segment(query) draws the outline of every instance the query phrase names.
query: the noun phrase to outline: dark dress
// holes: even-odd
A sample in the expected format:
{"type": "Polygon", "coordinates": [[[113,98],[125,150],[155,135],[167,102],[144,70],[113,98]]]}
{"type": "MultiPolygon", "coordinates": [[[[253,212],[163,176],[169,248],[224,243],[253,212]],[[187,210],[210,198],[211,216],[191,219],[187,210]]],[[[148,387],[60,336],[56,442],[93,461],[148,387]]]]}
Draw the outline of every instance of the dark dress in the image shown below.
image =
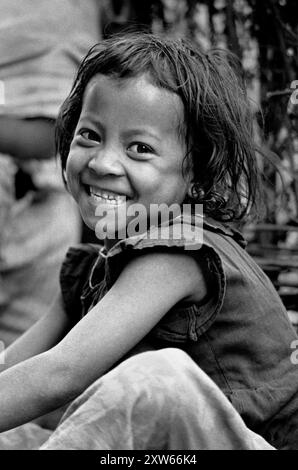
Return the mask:
{"type": "Polygon", "coordinates": [[[127,262],[133,257],[152,250],[183,251],[208,267],[212,280],[211,295],[200,304],[185,305],[180,303],[170,310],[139,344],[122,359],[146,350],[173,347],[182,348],[211,377],[232,403],[250,429],[264,437],[270,444],[279,449],[298,449],[298,366],[290,359],[297,336],[289,321],[286,311],[276,291],[268,278],[245,251],[245,242],[239,233],[215,221],[204,219],[203,238],[199,243],[193,237],[192,229],[198,222],[198,218],[193,216],[183,222],[188,228],[179,239],[151,236],[153,228],[145,234],[122,240],[107,253],[101,245],[83,245],[69,250],[61,271],[61,287],[66,310],[76,324],[105,294],[114,283],[127,262]]]}

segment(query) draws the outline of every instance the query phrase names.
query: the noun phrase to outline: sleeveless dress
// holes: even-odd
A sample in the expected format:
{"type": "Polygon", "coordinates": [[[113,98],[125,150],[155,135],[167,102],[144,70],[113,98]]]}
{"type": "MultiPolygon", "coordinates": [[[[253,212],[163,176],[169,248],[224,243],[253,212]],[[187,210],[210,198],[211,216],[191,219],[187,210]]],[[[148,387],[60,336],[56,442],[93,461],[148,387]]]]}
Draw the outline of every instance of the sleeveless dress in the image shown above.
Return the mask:
{"type": "MultiPolygon", "coordinates": [[[[148,334],[121,361],[132,355],[145,351],[172,347],[184,350],[225,394],[250,429],[264,437],[270,444],[279,449],[298,449],[298,369],[291,359],[293,343],[297,340],[297,336],[289,321],[286,311],[275,289],[268,278],[245,251],[245,242],[240,233],[211,219],[195,216],[184,217],[183,236],[176,239],[168,236],[168,227],[159,227],[159,237],[156,236],[156,227],[141,235],[121,240],[108,252],[100,245],[82,245],[69,249],[61,270],[60,281],[65,308],[75,324],[107,293],[129,260],[146,252],[160,250],[185,252],[207,266],[212,275],[211,295],[203,302],[189,305],[179,303],[172,308],[148,334]],[[195,229],[200,224],[203,238],[198,240],[195,229]]],[[[169,225],[173,226],[182,220],[173,219],[169,225]]]]}

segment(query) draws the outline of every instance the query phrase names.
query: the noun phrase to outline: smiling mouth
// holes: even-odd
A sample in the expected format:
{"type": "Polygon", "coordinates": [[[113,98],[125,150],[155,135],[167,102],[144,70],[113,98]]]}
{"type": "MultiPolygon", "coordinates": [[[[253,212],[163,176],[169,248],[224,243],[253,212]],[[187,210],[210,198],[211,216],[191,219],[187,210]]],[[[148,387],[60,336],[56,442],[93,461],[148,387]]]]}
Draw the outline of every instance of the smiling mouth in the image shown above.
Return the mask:
{"type": "Polygon", "coordinates": [[[101,190],[92,186],[86,186],[87,193],[96,204],[103,203],[112,205],[116,206],[125,203],[127,198],[125,195],[121,195],[111,191],[101,190]]]}

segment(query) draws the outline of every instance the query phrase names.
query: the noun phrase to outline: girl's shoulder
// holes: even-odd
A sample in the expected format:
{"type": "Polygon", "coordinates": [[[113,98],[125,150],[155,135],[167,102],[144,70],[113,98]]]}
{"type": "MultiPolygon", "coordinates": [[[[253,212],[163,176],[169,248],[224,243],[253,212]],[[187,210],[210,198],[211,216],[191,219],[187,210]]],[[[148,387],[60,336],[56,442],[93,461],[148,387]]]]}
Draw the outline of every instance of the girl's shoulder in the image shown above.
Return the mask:
{"type": "MultiPolygon", "coordinates": [[[[232,242],[244,247],[245,243],[240,233],[236,232],[232,229],[215,221],[196,214],[183,214],[157,226],[151,226],[147,231],[121,240],[109,250],[102,249],[101,255],[106,258],[107,278],[107,283],[113,284],[130,260],[134,258],[142,258],[145,254],[162,253],[177,255],[176,262],[172,262],[172,269],[167,278],[174,277],[182,265],[184,257],[186,263],[194,268],[188,272],[188,283],[194,286],[193,292],[188,296],[188,303],[201,303],[210,296],[210,292],[214,287],[214,277],[224,277],[222,260],[218,254],[217,244],[221,242],[221,238],[231,238],[232,242]]],[[[161,257],[155,259],[157,263],[166,261],[161,257]]]]}
{"type": "MultiPolygon", "coordinates": [[[[119,241],[108,252],[104,247],[101,251],[102,256],[108,258],[112,258],[117,255],[126,252],[138,251],[146,249],[162,248],[167,249],[174,248],[183,249],[189,251],[197,251],[205,245],[211,243],[214,238],[213,233],[221,237],[230,239],[242,248],[246,248],[246,242],[241,233],[232,227],[196,213],[191,214],[182,212],[182,214],[156,226],[151,226],[147,231],[140,233],[135,233],[128,237],[119,241]]],[[[216,242],[220,243],[220,237],[216,242]]]]}
{"type": "Polygon", "coordinates": [[[60,280],[66,277],[77,278],[82,278],[86,273],[92,265],[95,260],[97,259],[102,248],[102,245],[88,244],[78,244],[78,245],[69,247],[61,267],[60,276],[60,280]]]}

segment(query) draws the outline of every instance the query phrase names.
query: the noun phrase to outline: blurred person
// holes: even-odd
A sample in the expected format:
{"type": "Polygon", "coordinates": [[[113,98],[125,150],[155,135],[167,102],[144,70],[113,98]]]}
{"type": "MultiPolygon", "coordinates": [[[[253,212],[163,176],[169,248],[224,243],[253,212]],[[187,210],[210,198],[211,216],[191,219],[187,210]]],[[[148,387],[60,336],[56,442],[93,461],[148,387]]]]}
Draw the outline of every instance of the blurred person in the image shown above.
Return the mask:
{"type": "Polygon", "coordinates": [[[69,245],[80,240],[81,222],[77,211],[63,185],[58,166],[54,158],[54,126],[59,107],[70,90],[77,66],[87,51],[100,37],[99,19],[101,1],[95,0],[0,0],[0,213],[0,340],[7,346],[36,321],[51,302],[58,285],[57,277],[61,262],[69,245]]]}

